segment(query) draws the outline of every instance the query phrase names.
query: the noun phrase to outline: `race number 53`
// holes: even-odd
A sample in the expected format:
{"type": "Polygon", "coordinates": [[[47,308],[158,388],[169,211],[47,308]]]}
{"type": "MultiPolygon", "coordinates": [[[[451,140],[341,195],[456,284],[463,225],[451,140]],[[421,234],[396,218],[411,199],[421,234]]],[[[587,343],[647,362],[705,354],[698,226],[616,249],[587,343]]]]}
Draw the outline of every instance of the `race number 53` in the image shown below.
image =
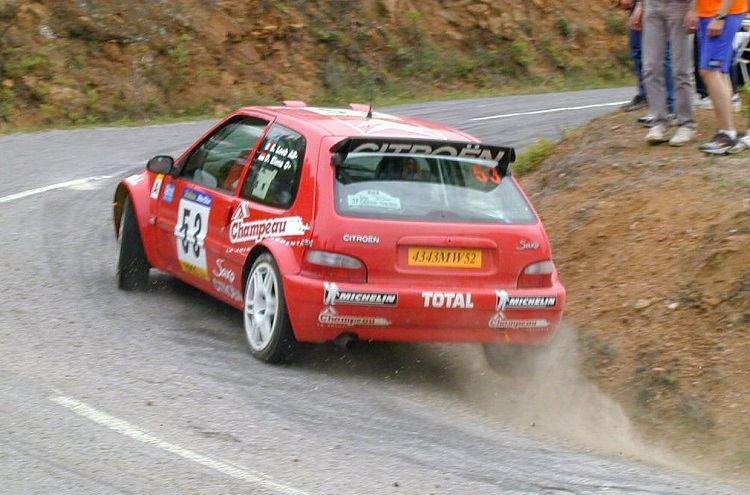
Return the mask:
{"type": "Polygon", "coordinates": [[[209,279],[204,243],[208,228],[212,196],[201,193],[188,188],[184,192],[179,204],[178,217],[174,232],[178,257],[183,270],[205,279],[209,279]]]}

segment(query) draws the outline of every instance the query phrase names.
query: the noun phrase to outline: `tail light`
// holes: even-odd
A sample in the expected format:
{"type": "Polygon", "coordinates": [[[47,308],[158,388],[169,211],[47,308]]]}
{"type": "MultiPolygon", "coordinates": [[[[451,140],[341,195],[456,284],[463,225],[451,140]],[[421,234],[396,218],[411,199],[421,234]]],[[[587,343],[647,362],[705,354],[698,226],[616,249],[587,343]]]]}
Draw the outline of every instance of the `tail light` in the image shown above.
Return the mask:
{"type": "Polygon", "coordinates": [[[552,284],[552,275],[555,269],[554,264],[551,260],[546,260],[528,265],[519,276],[517,284],[519,288],[533,288],[550,287],[552,284]]]}
{"type": "Polygon", "coordinates": [[[301,269],[301,274],[309,277],[333,281],[346,282],[354,282],[363,283],[367,281],[367,271],[363,262],[356,258],[341,254],[317,250],[308,250],[303,259],[301,269]]]}

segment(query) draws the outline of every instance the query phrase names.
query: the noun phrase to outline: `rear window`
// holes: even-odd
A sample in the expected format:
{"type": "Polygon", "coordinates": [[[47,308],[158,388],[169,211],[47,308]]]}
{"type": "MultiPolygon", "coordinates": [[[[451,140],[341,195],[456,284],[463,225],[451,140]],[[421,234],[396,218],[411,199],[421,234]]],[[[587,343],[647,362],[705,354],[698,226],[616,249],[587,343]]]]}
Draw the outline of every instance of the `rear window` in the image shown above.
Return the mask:
{"type": "Polygon", "coordinates": [[[523,224],[537,223],[537,217],[515,182],[509,177],[501,177],[493,161],[447,156],[369,153],[349,153],[345,160],[337,166],[335,196],[337,211],[344,216],[448,222],[523,224]]]}

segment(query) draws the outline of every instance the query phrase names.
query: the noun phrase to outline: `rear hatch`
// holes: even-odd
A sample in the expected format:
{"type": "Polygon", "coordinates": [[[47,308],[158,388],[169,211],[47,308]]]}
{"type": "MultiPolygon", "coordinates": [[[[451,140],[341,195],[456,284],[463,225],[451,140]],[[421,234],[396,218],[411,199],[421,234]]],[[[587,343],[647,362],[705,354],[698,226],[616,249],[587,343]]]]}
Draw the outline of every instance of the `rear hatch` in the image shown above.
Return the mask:
{"type": "Polygon", "coordinates": [[[495,288],[515,288],[526,267],[550,259],[550,249],[545,232],[533,208],[515,180],[508,174],[508,165],[514,157],[512,149],[469,143],[417,140],[368,139],[348,139],[334,147],[335,188],[334,195],[335,221],[325,230],[337,245],[335,251],[360,259],[366,266],[368,283],[378,285],[495,288]]]}

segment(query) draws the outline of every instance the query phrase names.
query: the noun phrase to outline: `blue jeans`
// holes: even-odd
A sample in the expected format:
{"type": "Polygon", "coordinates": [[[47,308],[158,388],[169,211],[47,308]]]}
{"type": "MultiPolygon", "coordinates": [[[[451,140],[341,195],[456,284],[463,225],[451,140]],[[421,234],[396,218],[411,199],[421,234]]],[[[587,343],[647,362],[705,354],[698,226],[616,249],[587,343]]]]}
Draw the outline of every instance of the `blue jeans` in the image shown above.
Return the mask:
{"type": "MultiPolygon", "coordinates": [[[[629,35],[630,45],[630,52],[634,65],[635,73],[638,80],[638,96],[646,97],[646,93],[643,82],[642,53],[642,31],[630,29],[629,35]]],[[[668,47],[666,54],[665,63],[665,72],[667,91],[667,104],[670,113],[674,113],[674,84],[671,72],[671,55],[668,47]]]]}

